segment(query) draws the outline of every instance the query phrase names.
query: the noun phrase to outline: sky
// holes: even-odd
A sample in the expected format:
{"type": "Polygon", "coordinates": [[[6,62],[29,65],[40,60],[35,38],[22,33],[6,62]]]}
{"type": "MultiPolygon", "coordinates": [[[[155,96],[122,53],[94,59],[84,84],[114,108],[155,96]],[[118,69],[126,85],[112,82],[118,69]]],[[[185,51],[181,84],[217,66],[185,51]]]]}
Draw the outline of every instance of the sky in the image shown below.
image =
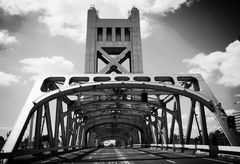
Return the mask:
{"type": "Polygon", "coordinates": [[[127,18],[129,10],[134,6],[138,8],[140,12],[144,73],[149,74],[159,74],[201,73],[204,78],[217,98],[222,104],[223,108],[229,113],[240,110],[240,106],[233,103],[240,100],[240,64],[240,43],[238,39],[240,35],[240,7],[235,0],[126,0],[117,1],[111,0],[40,0],[0,0],[0,135],[5,137],[7,132],[12,129],[20,111],[34,83],[40,75],[75,74],[84,74],[86,27],[87,11],[93,3],[95,7],[99,12],[99,18],[127,18]]]}

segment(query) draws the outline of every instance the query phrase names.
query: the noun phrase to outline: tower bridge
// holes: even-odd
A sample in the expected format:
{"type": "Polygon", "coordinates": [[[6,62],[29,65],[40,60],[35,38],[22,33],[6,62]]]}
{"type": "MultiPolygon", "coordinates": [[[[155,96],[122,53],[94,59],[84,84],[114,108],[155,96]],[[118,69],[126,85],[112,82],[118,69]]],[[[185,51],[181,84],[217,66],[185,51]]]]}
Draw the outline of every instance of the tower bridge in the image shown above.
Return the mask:
{"type": "MultiPolygon", "coordinates": [[[[96,147],[100,145],[106,140],[115,139],[118,147],[124,147],[165,146],[169,146],[176,143],[180,144],[180,148],[184,148],[191,144],[191,140],[194,118],[196,121],[201,145],[210,146],[208,126],[206,120],[206,112],[210,112],[220,125],[229,142],[233,146],[239,146],[240,142],[239,138],[234,129],[229,128],[227,120],[228,117],[200,74],[176,74],[154,75],[143,74],[142,54],[139,16],[139,12],[137,8],[133,7],[127,19],[99,19],[96,8],[92,7],[88,11],[85,68],[85,74],[79,75],[68,75],[45,77],[38,80],[35,84],[30,93],[11,133],[2,150],[2,157],[11,159],[12,162],[19,156],[33,154],[33,157],[40,156],[47,152],[53,154],[76,151],[80,154],[85,151],[91,153],[96,147]],[[184,132],[182,113],[183,108],[189,112],[187,127],[184,132]],[[200,115],[196,116],[198,110],[200,115]]],[[[119,155],[123,161],[127,160],[120,155],[123,153],[116,149],[115,154],[119,155]]],[[[98,161],[97,157],[90,156],[89,159],[94,158],[98,161]]],[[[136,150],[128,150],[136,154],[136,150]]],[[[74,156],[75,160],[80,158],[74,156]]],[[[48,160],[44,162],[52,162],[48,160]]]]}

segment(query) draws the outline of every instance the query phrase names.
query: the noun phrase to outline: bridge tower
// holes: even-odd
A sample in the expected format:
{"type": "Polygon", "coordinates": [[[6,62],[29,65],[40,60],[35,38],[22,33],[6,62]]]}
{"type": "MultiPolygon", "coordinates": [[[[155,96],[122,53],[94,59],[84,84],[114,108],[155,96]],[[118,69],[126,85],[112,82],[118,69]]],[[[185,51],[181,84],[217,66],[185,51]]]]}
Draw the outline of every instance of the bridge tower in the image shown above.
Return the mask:
{"type": "Polygon", "coordinates": [[[141,38],[140,29],[139,10],[133,6],[127,19],[99,19],[97,10],[93,6],[88,10],[87,27],[86,47],[85,66],[85,73],[95,73],[108,74],[113,72],[118,73],[143,73],[142,53],[141,38]]]}

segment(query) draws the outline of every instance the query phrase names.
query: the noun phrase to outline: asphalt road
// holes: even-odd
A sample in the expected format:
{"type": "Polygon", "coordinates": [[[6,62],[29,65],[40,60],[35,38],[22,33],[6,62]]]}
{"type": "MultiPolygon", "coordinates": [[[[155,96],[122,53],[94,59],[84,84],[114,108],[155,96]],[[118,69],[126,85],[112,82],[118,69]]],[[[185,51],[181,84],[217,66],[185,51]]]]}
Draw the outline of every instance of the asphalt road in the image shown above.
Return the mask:
{"type": "Polygon", "coordinates": [[[240,163],[239,161],[232,159],[209,158],[203,154],[199,155],[194,155],[190,153],[186,153],[168,152],[164,150],[156,149],[126,149],[108,148],[99,149],[94,151],[90,150],[86,150],[82,151],[82,150],[64,154],[56,156],[46,159],[34,162],[35,163],[79,163],[108,164],[144,164],[148,163],[155,164],[193,164],[227,164],[240,163]]]}

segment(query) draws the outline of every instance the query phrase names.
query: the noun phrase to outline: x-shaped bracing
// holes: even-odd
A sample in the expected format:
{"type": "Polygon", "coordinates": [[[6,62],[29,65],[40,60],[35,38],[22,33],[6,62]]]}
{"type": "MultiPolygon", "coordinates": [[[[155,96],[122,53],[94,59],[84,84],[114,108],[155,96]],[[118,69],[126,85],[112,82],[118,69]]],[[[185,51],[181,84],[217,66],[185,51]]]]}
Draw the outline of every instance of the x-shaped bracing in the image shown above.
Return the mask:
{"type": "Polygon", "coordinates": [[[113,69],[118,73],[124,73],[126,74],[131,73],[121,65],[128,57],[127,54],[130,50],[127,46],[126,49],[121,52],[116,58],[113,58],[106,52],[101,48],[98,49],[98,52],[100,52],[102,56],[103,57],[100,57],[101,60],[106,64],[107,64],[104,68],[99,71],[98,73],[103,74],[107,73],[111,73],[112,68],[113,69]],[[106,59],[103,59],[104,58],[106,59]]]}

